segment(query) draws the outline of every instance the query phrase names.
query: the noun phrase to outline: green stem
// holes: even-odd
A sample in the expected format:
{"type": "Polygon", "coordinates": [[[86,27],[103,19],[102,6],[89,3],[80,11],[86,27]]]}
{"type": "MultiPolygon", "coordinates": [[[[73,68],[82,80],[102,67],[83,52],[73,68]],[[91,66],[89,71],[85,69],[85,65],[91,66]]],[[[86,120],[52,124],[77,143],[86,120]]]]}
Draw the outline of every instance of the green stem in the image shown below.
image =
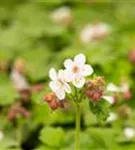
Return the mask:
{"type": "Polygon", "coordinates": [[[80,128],[81,114],[81,108],[80,103],[76,103],[76,141],[75,150],[80,150],[80,128]]]}

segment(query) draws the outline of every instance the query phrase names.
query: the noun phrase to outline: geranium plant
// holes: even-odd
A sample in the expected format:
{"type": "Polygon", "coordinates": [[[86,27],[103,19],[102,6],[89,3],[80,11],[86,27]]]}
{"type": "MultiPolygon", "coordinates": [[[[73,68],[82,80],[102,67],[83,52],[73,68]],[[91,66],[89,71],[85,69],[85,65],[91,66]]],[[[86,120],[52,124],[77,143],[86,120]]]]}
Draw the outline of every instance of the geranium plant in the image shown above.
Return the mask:
{"type": "Polygon", "coordinates": [[[49,105],[50,106],[52,110],[54,110],[58,108],[64,108],[66,103],[65,104],[65,100],[72,100],[74,103],[76,107],[76,140],[75,149],[78,150],[80,149],[80,128],[81,106],[85,99],[88,99],[89,105],[91,109],[91,111],[97,115],[99,120],[100,119],[105,120],[108,116],[109,111],[108,110],[109,106],[107,101],[103,100],[101,100],[104,94],[105,84],[104,79],[101,77],[95,77],[90,79],[87,77],[92,75],[94,71],[90,64],[86,64],[86,58],[84,54],[79,54],[74,57],[74,60],[70,59],[66,59],[64,62],[64,69],[59,70],[57,74],[56,70],[52,67],[49,72],[49,76],[51,80],[49,84],[49,86],[52,91],[52,92],[47,94],[44,99],[49,105]]]}

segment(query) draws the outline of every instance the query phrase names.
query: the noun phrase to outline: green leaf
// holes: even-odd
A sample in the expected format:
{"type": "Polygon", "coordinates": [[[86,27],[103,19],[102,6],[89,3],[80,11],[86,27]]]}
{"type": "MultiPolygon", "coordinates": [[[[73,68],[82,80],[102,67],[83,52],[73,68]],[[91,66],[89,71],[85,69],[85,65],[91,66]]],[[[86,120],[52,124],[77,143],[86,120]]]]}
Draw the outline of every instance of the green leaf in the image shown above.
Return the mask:
{"type": "Polygon", "coordinates": [[[1,74],[0,77],[0,84],[1,82],[0,87],[0,105],[5,105],[12,104],[14,101],[17,95],[16,92],[12,86],[12,85],[9,79],[7,78],[9,77],[3,74],[1,74]]]}
{"type": "Polygon", "coordinates": [[[40,136],[41,137],[39,137],[42,142],[46,145],[52,147],[58,148],[61,147],[61,146],[63,142],[64,136],[64,132],[62,128],[56,128],[48,127],[44,127],[41,131],[40,136]]]}
{"type": "Polygon", "coordinates": [[[95,114],[99,122],[105,121],[109,115],[110,108],[110,104],[106,101],[105,100],[101,100],[97,103],[93,103],[92,101],[89,101],[89,105],[91,110],[93,114],[95,114]]]}

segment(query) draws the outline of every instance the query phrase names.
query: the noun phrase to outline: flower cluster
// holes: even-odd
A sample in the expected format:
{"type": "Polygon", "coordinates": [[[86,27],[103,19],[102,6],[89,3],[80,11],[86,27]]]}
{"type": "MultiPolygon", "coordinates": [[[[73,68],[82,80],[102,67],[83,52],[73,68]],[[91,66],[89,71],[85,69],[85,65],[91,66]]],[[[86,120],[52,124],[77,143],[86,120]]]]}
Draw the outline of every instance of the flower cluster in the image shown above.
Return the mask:
{"type": "Polygon", "coordinates": [[[8,115],[9,122],[10,121],[14,121],[12,120],[16,119],[16,117],[20,116],[26,118],[30,118],[31,117],[31,113],[29,112],[27,108],[24,107],[21,100],[19,100],[19,101],[13,104],[9,110],[8,115]]]}
{"type": "Polygon", "coordinates": [[[85,77],[91,75],[93,72],[93,70],[91,66],[87,64],[85,64],[86,60],[86,57],[82,54],[78,54],[80,55],[75,56],[74,60],[68,59],[64,61],[65,70],[59,70],[59,72],[57,73],[54,68],[50,69],[49,75],[52,81],[51,81],[49,85],[51,89],[61,101],[62,100],[65,98],[66,93],[70,94],[72,92],[70,84],[71,84],[77,88],[82,88],[86,82],[85,77]]]}
{"type": "Polygon", "coordinates": [[[131,127],[126,127],[125,129],[124,127],[124,132],[123,132],[125,137],[128,139],[126,140],[130,140],[134,138],[135,136],[135,129],[131,127]]]}
{"type": "Polygon", "coordinates": [[[89,25],[91,24],[86,25],[82,31],[81,30],[80,36],[80,40],[85,44],[87,44],[93,41],[102,39],[107,35],[108,35],[110,31],[109,32],[109,28],[107,24],[103,23],[96,23],[98,24],[89,25]]]}
{"type": "Polygon", "coordinates": [[[53,22],[60,24],[67,24],[67,25],[72,23],[72,16],[70,8],[66,7],[63,7],[59,8],[53,11],[50,16],[53,22]]]}
{"type": "Polygon", "coordinates": [[[101,98],[103,95],[104,91],[104,87],[105,83],[103,78],[101,77],[97,77],[92,80],[88,81],[87,86],[86,94],[90,100],[92,100],[94,102],[98,102],[101,98]]]}
{"type": "Polygon", "coordinates": [[[53,93],[49,94],[45,97],[45,101],[49,103],[49,104],[52,109],[55,109],[62,106],[60,105],[63,104],[58,102],[65,100],[67,95],[73,97],[75,97],[73,89],[78,90],[76,89],[82,90],[82,86],[83,88],[86,82],[86,77],[92,74],[93,73],[93,69],[90,65],[86,64],[86,58],[84,54],[79,54],[75,56],[73,60],[71,59],[66,59],[64,62],[64,67],[66,68],[59,70],[57,73],[56,70],[53,68],[51,68],[49,72],[49,76],[51,80],[49,84],[49,86],[53,93]]]}
{"type": "Polygon", "coordinates": [[[120,97],[125,100],[130,100],[132,96],[130,89],[130,87],[128,83],[126,82],[122,82],[121,86],[116,86],[116,85],[112,83],[108,84],[107,88],[107,92],[108,91],[113,93],[113,97],[115,101],[116,102],[118,98],[118,94],[119,96],[120,97]]]}
{"type": "Polygon", "coordinates": [[[54,94],[56,93],[51,93],[47,94],[44,98],[44,102],[45,100],[49,105],[52,110],[54,110],[58,108],[65,108],[65,101],[60,101],[56,95],[54,94]]]}

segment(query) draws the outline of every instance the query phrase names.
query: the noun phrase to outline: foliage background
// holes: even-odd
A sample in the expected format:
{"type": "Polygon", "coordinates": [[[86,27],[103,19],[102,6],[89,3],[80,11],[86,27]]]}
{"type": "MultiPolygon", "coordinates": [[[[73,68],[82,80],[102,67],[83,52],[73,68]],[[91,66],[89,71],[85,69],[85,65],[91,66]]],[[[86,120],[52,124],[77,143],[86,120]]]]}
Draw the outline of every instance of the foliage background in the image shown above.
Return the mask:
{"type": "MultiPolygon", "coordinates": [[[[43,102],[43,98],[47,85],[49,68],[53,66],[57,68],[60,68],[64,59],[68,57],[72,57],[80,52],[86,54],[88,61],[93,67],[97,75],[103,75],[108,82],[113,82],[119,85],[123,76],[126,77],[131,86],[133,93],[132,100],[124,103],[132,108],[132,116],[127,120],[120,119],[111,124],[99,125],[95,117],[90,113],[89,108],[85,103],[82,113],[81,149],[102,149],[107,150],[111,149],[124,150],[130,150],[135,148],[134,140],[130,142],[126,140],[123,134],[123,129],[126,125],[135,127],[134,94],[135,88],[134,86],[135,66],[131,64],[128,58],[129,51],[134,48],[135,34],[135,6],[133,1],[98,1],[94,0],[92,1],[84,0],[80,1],[74,0],[55,0],[51,1],[31,0],[20,0],[16,1],[10,0],[8,1],[0,1],[0,65],[8,64],[8,70],[0,72],[0,130],[4,133],[4,137],[0,142],[0,149],[37,149],[35,150],[43,149],[47,150],[54,149],[73,149],[74,145],[74,120],[75,113],[74,106],[67,110],[58,110],[55,112],[51,113],[48,105],[43,102]],[[7,117],[8,110],[11,104],[13,104],[17,95],[12,86],[10,80],[10,73],[14,60],[19,57],[23,57],[26,62],[27,70],[27,78],[30,84],[43,83],[45,88],[45,91],[32,95],[32,106],[30,109],[32,116],[30,119],[18,118],[15,123],[9,121],[7,117]],[[84,45],[79,41],[79,33],[86,23],[93,23],[97,21],[104,22],[110,25],[112,33],[104,40],[84,45]],[[71,8],[73,17],[73,22],[71,27],[56,24],[51,21],[50,16],[50,12],[62,6],[67,6],[71,8]]],[[[117,113],[117,106],[112,108],[117,113]]]]}

